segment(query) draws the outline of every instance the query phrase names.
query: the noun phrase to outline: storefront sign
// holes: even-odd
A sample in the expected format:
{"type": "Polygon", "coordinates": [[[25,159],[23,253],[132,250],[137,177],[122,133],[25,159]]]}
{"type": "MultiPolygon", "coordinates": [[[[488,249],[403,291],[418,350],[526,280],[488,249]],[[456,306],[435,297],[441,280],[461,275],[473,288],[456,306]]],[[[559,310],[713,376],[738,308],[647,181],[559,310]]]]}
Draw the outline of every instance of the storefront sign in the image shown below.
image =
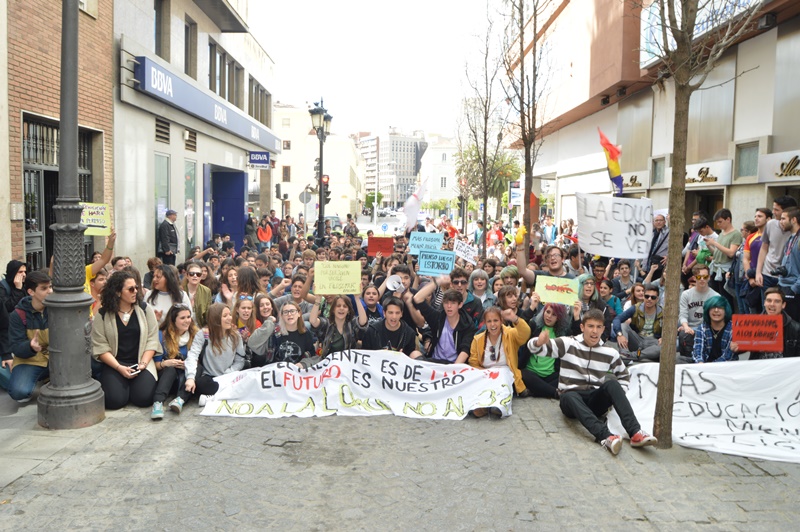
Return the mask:
{"type": "MultiPolygon", "coordinates": [[[[711,186],[723,186],[732,184],[732,160],[723,160],[710,162],[694,164],[686,166],[686,184],[687,188],[697,188],[711,186]]],[[[665,170],[665,174],[671,182],[672,168],[670,167],[665,170]]]]}
{"type": "Polygon", "coordinates": [[[784,152],[764,155],[759,158],[758,171],[758,181],[761,183],[767,183],[771,182],[800,180],[800,151],[784,152]]]}
{"type": "Polygon", "coordinates": [[[251,168],[270,169],[270,152],[266,151],[251,151],[248,155],[248,164],[251,168]]]}
{"type": "Polygon", "coordinates": [[[639,172],[626,172],[622,173],[623,183],[623,193],[649,189],[649,185],[650,171],[641,171],[639,172]]]}
{"type": "Polygon", "coordinates": [[[216,98],[211,94],[191,84],[146,56],[137,56],[134,70],[135,88],[140,91],[222,129],[240,137],[254,144],[277,153],[280,151],[280,141],[270,130],[234,106],[216,98]]]}

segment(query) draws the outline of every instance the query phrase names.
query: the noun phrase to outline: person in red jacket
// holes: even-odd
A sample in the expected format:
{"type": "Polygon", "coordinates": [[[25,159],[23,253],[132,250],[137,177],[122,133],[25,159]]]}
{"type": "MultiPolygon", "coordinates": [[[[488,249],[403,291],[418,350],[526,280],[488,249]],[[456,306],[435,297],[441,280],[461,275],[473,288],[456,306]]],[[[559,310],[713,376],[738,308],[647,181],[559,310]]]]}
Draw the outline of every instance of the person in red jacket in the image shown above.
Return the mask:
{"type": "Polygon", "coordinates": [[[263,251],[265,249],[269,249],[271,246],[273,234],[272,225],[265,216],[260,222],[257,231],[257,235],[259,242],[259,251],[263,251]]]}

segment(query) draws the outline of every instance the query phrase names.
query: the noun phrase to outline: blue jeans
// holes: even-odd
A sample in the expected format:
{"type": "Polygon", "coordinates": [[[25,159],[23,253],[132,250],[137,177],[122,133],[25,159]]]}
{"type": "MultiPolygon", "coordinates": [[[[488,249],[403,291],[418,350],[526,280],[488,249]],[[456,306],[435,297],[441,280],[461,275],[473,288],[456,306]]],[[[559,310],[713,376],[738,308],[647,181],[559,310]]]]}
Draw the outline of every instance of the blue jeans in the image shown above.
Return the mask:
{"type": "Polygon", "coordinates": [[[0,389],[5,389],[6,391],[9,387],[10,377],[10,370],[6,367],[0,365],[0,389]]]}
{"type": "Polygon", "coordinates": [[[49,369],[46,367],[42,367],[29,364],[17,364],[12,368],[8,391],[12,399],[23,402],[29,400],[38,381],[39,381],[49,376],[49,369]]]}

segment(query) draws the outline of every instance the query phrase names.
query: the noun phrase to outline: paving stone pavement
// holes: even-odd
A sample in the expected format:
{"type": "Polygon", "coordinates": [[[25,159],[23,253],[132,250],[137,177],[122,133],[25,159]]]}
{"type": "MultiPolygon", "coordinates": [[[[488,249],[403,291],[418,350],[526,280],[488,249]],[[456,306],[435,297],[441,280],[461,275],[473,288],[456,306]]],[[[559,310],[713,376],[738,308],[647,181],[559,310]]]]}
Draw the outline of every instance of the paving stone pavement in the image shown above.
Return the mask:
{"type": "Polygon", "coordinates": [[[107,414],[106,421],[86,429],[54,432],[37,427],[35,402],[21,408],[4,396],[0,401],[0,530],[106,529],[141,530],[254,530],[564,530],[632,527],[638,530],[794,530],[800,513],[795,500],[800,489],[800,465],[764,461],[684,449],[633,449],[626,443],[616,458],[600,447],[578,423],[563,418],[556,401],[539,399],[514,400],[512,417],[502,420],[486,418],[455,421],[416,420],[392,416],[264,419],[209,418],[200,416],[196,404],[187,405],[181,417],[167,411],[164,421],[151,422],[148,409],[129,408],[107,414]]]}

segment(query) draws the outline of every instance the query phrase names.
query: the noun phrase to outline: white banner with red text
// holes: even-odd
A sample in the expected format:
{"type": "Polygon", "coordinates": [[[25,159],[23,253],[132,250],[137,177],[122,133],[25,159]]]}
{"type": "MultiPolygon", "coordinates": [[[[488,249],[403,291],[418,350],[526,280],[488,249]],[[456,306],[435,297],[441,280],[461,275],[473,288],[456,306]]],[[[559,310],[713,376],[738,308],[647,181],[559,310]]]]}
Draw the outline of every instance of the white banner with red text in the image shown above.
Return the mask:
{"type": "Polygon", "coordinates": [[[504,417],[510,415],[513,392],[513,376],[509,368],[478,369],[462,364],[446,365],[416,361],[400,353],[389,351],[353,350],[331,354],[311,368],[301,369],[291,364],[279,363],[216,377],[221,389],[207,401],[201,415],[209,416],[255,417],[278,418],[292,416],[305,417],[337,415],[359,416],[392,414],[408,417],[431,419],[462,419],[472,410],[478,408],[498,408],[504,417]]]}
{"type": "MultiPolygon", "coordinates": [[[[768,460],[800,463],[800,381],[797,377],[800,373],[800,358],[786,358],[748,361],[677,365],[675,373],[672,441],[685,447],[768,460]]],[[[652,433],[656,400],[659,364],[639,364],[629,367],[631,382],[627,396],[643,429],[652,433]]],[[[618,417],[613,410],[609,417],[609,428],[613,433],[626,434],[618,417]]]]}

